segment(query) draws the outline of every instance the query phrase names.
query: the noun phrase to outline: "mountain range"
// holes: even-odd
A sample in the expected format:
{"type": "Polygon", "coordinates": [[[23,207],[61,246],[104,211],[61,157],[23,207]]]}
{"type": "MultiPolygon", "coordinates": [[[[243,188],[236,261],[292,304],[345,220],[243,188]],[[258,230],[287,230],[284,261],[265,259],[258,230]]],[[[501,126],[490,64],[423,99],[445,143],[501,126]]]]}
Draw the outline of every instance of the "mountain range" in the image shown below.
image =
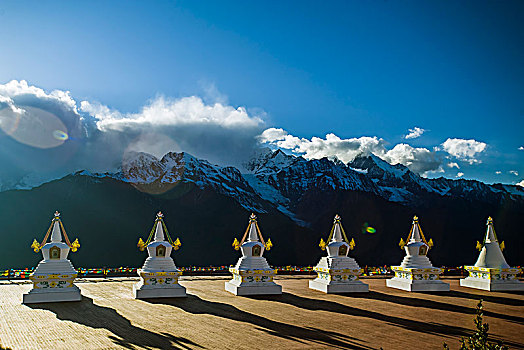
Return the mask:
{"type": "Polygon", "coordinates": [[[10,245],[0,259],[0,268],[33,266],[41,258],[28,247],[34,238],[42,238],[55,210],[61,211],[64,224],[72,238],[78,237],[82,246],[71,258],[76,266],[139,266],[146,257],[136,249],[137,238],[146,236],[153,224],[156,211],[163,210],[168,230],[182,241],[182,248],[173,255],[179,265],[228,265],[234,263],[239,253],[230,247],[233,239],[242,235],[252,211],[258,215],[262,234],[273,241],[275,247],[265,255],[273,265],[313,265],[323,253],[318,247],[319,238],[327,238],[335,214],[341,214],[346,232],[356,240],[356,247],[352,254],[361,265],[399,264],[404,253],[398,246],[399,239],[407,237],[413,215],[418,215],[425,235],[436,243],[428,255],[436,266],[473,264],[476,259],[475,241],[483,239],[486,219],[492,215],[500,240],[505,240],[505,255],[510,265],[523,264],[524,187],[500,184],[489,185],[475,180],[429,179],[421,177],[400,164],[392,165],[373,155],[360,155],[347,165],[337,159],[307,159],[263,148],[240,169],[215,165],[185,153],[168,153],[160,159],[145,153],[130,152],[124,157],[121,170],[109,173],[77,172],[32,188],[3,190],[0,194],[0,239],[10,245]]]}

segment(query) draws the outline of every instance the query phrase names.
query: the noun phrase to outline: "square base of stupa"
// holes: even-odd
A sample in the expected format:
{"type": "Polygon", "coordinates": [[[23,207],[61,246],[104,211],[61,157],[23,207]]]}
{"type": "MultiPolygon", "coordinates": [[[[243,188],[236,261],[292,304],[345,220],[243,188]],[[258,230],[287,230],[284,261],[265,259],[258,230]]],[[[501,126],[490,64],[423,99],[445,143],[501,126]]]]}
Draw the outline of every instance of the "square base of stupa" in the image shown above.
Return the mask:
{"type": "Polygon", "coordinates": [[[23,295],[23,304],[42,303],[58,302],[79,301],[83,298],[82,297],[79,287],[74,286],[74,288],[67,288],[67,290],[52,290],[42,291],[38,289],[33,289],[29,292],[23,295]]]}
{"type": "Polygon", "coordinates": [[[320,291],[326,293],[341,293],[364,292],[369,292],[369,286],[359,280],[345,283],[327,283],[323,281],[317,281],[318,278],[313,280],[309,281],[309,288],[320,291]]]}
{"type": "Polygon", "coordinates": [[[238,296],[261,295],[278,295],[282,294],[282,287],[273,282],[271,283],[244,283],[240,285],[237,285],[229,281],[225,283],[225,290],[234,294],[238,296]]]}
{"type": "Polygon", "coordinates": [[[392,266],[391,268],[395,273],[395,277],[386,280],[386,286],[388,287],[395,288],[412,292],[437,291],[449,291],[450,288],[449,284],[439,280],[439,276],[442,271],[440,268],[407,268],[399,266],[392,266]]]}
{"type": "Polygon", "coordinates": [[[433,281],[416,281],[404,279],[396,278],[386,280],[386,286],[412,292],[420,292],[431,291],[444,292],[450,290],[449,284],[439,280],[433,281]]]}
{"type": "Polygon", "coordinates": [[[230,268],[230,272],[234,275],[231,281],[225,282],[225,290],[239,296],[256,295],[278,295],[282,294],[282,287],[279,285],[273,282],[273,278],[276,274],[276,270],[271,269],[255,270],[241,270],[233,268],[230,268]]]}
{"type": "Polygon", "coordinates": [[[72,284],[77,276],[76,272],[72,273],[68,272],[59,273],[34,273],[29,277],[33,284],[33,288],[27,293],[23,295],[23,304],[54,302],[81,301],[82,297],[80,289],[76,285],[72,284]]]}
{"type": "Polygon", "coordinates": [[[502,269],[496,268],[485,268],[473,266],[464,266],[470,275],[466,278],[460,280],[460,286],[490,291],[524,291],[524,284],[518,280],[517,276],[520,272],[520,269],[514,268],[506,268],[502,269]]]}
{"type": "Polygon", "coordinates": [[[314,269],[318,275],[314,280],[309,281],[309,288],[321,291],[325,293],[340,293],[363,292],[369,292],[369,286],[358,279],[363,270],[359,268],[357,269],[332,269],[316,266],[314,269]]]}
{"type": "Polygon", "coordinates": [[[178,284],[178,278],[182,273],[181,271],[159,272],[146,272],[142,270],[138,270],[138,273],[141,278],[139,282],[133,285],[133,295],[135,299],[154,298],[163,298],[182,297],[186,297],[186,289],[182,286],[178,284]]]}
{"type": "Polygon", "coordinates": [[[153,287],[141,285],[140,281],[139,283],[133,285],[133,295],[135,299],[163,298],[187,297],[186,290],[183,286],[177,284],[169,287],[153,287]]]}

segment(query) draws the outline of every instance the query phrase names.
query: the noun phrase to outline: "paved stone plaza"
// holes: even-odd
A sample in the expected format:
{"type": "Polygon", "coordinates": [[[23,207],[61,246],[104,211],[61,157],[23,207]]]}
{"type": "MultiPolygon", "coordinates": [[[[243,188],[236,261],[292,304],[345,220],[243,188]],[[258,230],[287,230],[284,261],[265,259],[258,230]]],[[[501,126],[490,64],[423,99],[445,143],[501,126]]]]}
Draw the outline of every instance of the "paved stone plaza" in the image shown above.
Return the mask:
{"type": "Polygon", "coordinates": [[[308,288],[308,282],[313,276],[281,276],[277,278],[283,289],[283,295],[247,297],[234,296],[223,289],[226,277],[182,277],[180,282],[187,290],[188,298],[148,300],[133,300],[132,286],[139,278],[113,279],[104,281],[77,279],[84,298],[80,302],[22,305],[22,294],[30,290],[30,283],[0,281],[0,344],[13,349],[173,349],[299,349],[307,348],[406,349],[411,345],[416,349],[442,349],[442,342],[446,341],[452,348],[458,349],[460,336],[468,334],[473,328],[474,311],[479,298],[485,298],[485,322],[489,322],[492,339],[501,339],[512,348],[524,348],[524,294],[493,292],[458,287],[458,278],[444,279],[451,284],[451,292],[439,293],[410,293],[386,287],[383,278],[365,278],[364,282],[369,284],[371,292],[345,295],[328,295],[308,288]]]}

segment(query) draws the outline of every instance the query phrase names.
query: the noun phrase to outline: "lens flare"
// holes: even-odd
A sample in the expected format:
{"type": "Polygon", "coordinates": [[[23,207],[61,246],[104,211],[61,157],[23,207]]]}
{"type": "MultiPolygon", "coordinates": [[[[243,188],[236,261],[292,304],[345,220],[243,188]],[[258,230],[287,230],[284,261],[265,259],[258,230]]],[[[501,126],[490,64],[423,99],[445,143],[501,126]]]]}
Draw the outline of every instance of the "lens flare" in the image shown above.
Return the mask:
{"type": "Polygon", "coordinates": [[[44,149],[57,147],[63,144],[68,138],[67,129],[61,119],[54,114],[40,108],[29,106],[19,106],[19,108],[13,109],[9,107],[0,109],[0,129],[5,133],[20,143],[34,147],[44,149]]]}
{"type": "Polygon", "coordinates": [[[67,133],[61,130],[56,130],[54,131],[53,132],[53,137],[54,137],[58,140],[60,140],[65,141],[69,139],[69,137],[67,133]]]}
{"type": "Polygon", "coordinates": [[[374,234],[376,233],[376,229],[370,226],[369,226],[367,222],[365,222],[362,226],[362,233],[365,234],[374,234]]]}

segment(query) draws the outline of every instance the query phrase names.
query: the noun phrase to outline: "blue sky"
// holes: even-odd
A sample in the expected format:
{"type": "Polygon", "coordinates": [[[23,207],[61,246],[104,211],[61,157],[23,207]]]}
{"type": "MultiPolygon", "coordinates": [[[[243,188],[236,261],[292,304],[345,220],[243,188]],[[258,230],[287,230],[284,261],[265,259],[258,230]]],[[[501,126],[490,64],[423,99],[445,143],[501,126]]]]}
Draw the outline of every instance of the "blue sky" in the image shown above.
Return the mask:
{"type": "MultiPolygon", "coordinates": [[[[211,140],[223,130],[243,136],[237,145],[269,129],[280,131],[265,134],[266,144],[310,157],[333,156],[350,159],[356,150],[367,150],[362,136],[377,138],[370,150],[393,162],[402,162],[426,176],[464,177],[490,182],[517,183],[524,179],[524,134],[524,7],[523,2],[443,1],[331,1],[236,2],[220,1],[111,1],[68,2],[4,1],[0,3],[0,84],[24,80],[50,94],[52,90],[68,91],[78,106],[78,115],[87,114],[98,120],[136,118],[146,106],[156,106],[160,97],[168,100],[167,106],[178,112],[182,107],[175,101],[192,96],[201,98],[205,106],[217,104],[246,109],[240,120],[253,124],[250,131],[224,126],[221,111],[215,124],[190,128],[194,134],[209,140],[209,149],[194,145],[196,137],[186,140],[177,131],[181,124],[159,122],[151,132],[161,139],[174,139],[177,148],[220,162],[223,155],[211,153],[223,139],[211,140]],[[419,137],[404,138],[415,126],[425,130],[419,137]],[[338,139],[329,141],[326,135],[333,133],[338,139]],[[111,114],[101,112],[101,107],[107,107],[111,114]],[[394,147],[405,143],[413,148],[394,147]],[[82,110],[81,101],[89,101],[82,110]]],[[[119,128],[108,122],[105,131],[126,133],[131,129],[132,136],[117,135],[120,143],[139,138],[138,144],[153,144],[143,140],[144,128],[129,127],[119,128]]],[[[18,145],[8,136],[0,137],[0,143],[31,158],[35,154],[30,145],[18,145]]],[[[80,149],[94,140],[83,140],[80,149]]],[[[58,151],[52,150],[47,156],[54,157],[58,151]]],[[[18,97],[9,96],[19,105],[18,97]]]]}

